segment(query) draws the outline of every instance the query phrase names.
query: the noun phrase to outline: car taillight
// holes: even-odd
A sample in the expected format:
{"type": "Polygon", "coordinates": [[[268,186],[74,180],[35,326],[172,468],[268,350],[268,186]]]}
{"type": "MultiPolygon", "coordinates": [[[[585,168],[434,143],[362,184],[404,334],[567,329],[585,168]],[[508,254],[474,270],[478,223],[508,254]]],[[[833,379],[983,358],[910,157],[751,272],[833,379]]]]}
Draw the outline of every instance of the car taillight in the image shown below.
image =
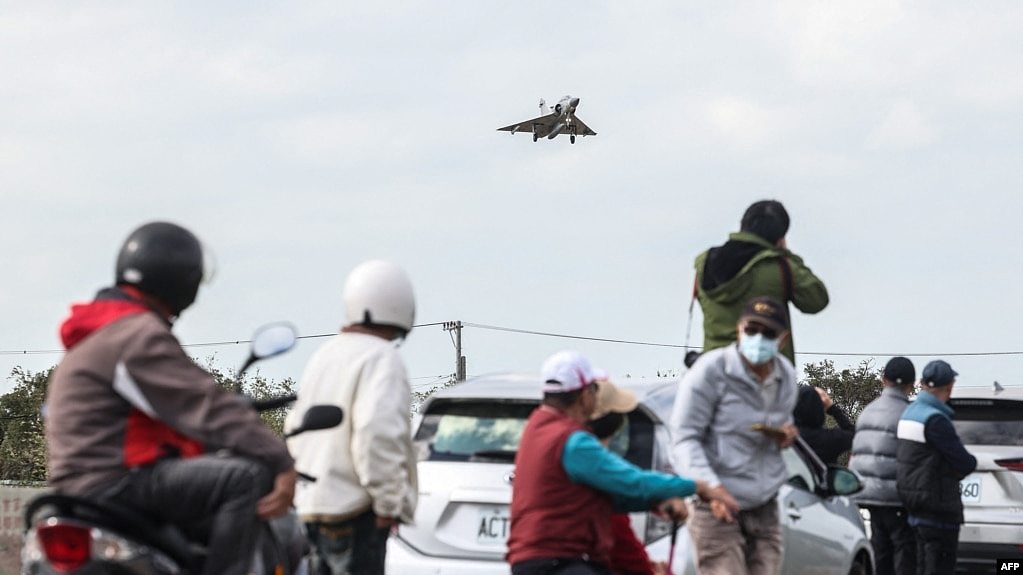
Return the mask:
{"type": "Polygon", "coordinates": [[[1023,471],[1023,458],[1016,458],[1012,459],[1006,459],[996,460],[993,462],[1000,466],[1013,471],[1023,471]]]}
{"type": "Polygon", "coordinates": [[[70,573],[79,568],[89,561],[91,553],[91,538],[89,529],[73,525],[61,524],[46,526],[37,528],[37,537],[51,566],[59,573],[70,573]]]}

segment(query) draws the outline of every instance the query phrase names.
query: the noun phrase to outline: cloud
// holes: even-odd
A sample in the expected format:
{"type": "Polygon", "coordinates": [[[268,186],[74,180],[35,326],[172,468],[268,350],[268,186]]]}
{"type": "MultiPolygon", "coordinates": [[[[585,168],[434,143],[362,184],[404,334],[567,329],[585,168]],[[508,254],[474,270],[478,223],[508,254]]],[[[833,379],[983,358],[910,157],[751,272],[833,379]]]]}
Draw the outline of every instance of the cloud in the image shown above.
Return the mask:
{"type": "Polygon", "coordinates": [[[906,100],[893,103],[882,119],[871,131],[867,137],[866,143],[869,148],[887,150],[904,150],[922,147],[933,143],[939,138],[939,129],[928,120],[915,103],[906,100]]]}
{"type": "MultiPolygon", "coordinates": [[[[239,338],[267,318],[291,318],[309,332],[336,329],[337,291],[348,268],[368,256],[385,256],[409,265],[422,295],[424,319],[459,319],[635,339],[679,339],[694,254],[724,239],[749,201],[775,195],[794,213],[793,243],[834,290],[834,309],[800,324],[800,345],[821,349],[861,348],[875,336],[873,324],[855,321],[877,310],[894,315],[891,331],[912,339],[918,315],[934,298],[913,288],[952,257],[952,246],[920,239],[916,223],[957,217],[954,258],[967,278],[992,276],[979,261],[1008,262],[960,324],[997,345],[1023,317],[1008,317],[997,290],[1019,283],[1014,215],[1023,174],[1019,167],[1023,4],[1021,3],[795,2],[763,5],[568,3],[566,21],[546,1],[498,5],[459,1],[417,5],[318,2],[136,5],[33,3],[9,7],[0,17],[0,123],[0,189],[5,202],[0,227],[11,278],[0,289],[7,347],[53,347],[55,325],[67,306],[107,280],[114,248],[132,225],[158,216],[193,225],[220,255],[223,275],[180,326],[184,340],[239,338]],[[532,143],[527,135],[498,134],[494,128],[535,115],[538,96],[553,101],[568,92],[582,98],[581,117],[601,135],[569,145],[565,139],[532,143]],[[905,280],[908,259],[920,272],[905,280]]],[[[534,367],[559,341],[468,333],[471,371],[534,367]]],[[[403,349],[416,376],[447,368],[451,344],[441,332],[403,349]]],[[[651,356],[634,348],[602,347],[606,365],[644,372],[651,356]]]]}
{"type": "Polygon", "coordinates": [[[707,105],[706,116],[711,128],[726,144],[742,148],[758,148],[770,144],[777,138],[780,127],[787,123],[783,113],[777,110],[768,110],[750,101],[736,97],[716,98],[707,105]]]}

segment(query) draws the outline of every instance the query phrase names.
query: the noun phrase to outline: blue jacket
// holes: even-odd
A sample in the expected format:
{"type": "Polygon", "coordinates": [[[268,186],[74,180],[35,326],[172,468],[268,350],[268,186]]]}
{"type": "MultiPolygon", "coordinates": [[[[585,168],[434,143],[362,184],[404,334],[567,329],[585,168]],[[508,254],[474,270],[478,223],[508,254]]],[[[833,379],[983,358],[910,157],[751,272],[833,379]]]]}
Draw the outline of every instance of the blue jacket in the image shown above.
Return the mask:
{"type": "Polygon", "coordinates": [[[966,451],[952,424],[953,410],[932,394],[924,389],[904,412],[899,422],[897,433],[897,482],[899,495],[909,513],[911,521],[915,519],[927,524],[956,525],[963,523],[963,509],[958,483],[977,468],[976,458],[966,451]]]}
{"type": "Polygon", "coordinates": [[[657,503],[673,497],[685,497],[695,493],[696,486],[694,481],[674,475],[641,469],[604,447],[595,436],[587,432],[575,431],[566,441],[562,454],[562,464],[568,476],[572,481],[590,486],[611,496],[616,510],[622,512],[650,510],[657,503]]]}

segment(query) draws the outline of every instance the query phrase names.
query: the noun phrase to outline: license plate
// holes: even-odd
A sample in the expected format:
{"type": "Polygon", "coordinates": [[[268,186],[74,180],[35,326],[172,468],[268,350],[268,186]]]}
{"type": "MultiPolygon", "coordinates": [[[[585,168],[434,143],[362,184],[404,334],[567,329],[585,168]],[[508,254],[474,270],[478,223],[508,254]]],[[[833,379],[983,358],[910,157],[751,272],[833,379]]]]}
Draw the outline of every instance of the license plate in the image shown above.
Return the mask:
{"type": "Polygon", "coordinates": [[[961,499],[963,503],[979,503],[981,496],[981,492],[982,478],[978,476],[969,476],[961,481],[959,487],[961,499]]]}
{"type": "Polygon", "coordinates": [[[498,546],[506,544],[510,528],[510,515],[507,507],[494,507],[480,510],[477,526],[477,543],[484,545],[489,545],[498,546]]]}

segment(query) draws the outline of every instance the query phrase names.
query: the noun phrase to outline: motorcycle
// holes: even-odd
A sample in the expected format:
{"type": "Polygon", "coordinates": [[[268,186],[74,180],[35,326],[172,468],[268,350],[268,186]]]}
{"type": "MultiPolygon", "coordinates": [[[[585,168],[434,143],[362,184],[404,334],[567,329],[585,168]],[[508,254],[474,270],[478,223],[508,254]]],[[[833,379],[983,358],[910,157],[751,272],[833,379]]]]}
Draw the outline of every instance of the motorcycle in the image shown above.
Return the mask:
{"type": "MultiPolygon", "coordinates": [[[[58,494],[44,494],[30,502],[25,511],[26,533],[22,556],[22,575],[186,575],[199,572],[205,557],[212,551],[189,539],[176,527],[152,519],[124,506],[58,494]]],[[[260,541],[253,556],[250,572],[269,575],[301,575],[305,570],[305,542],[300,523],[293,512],[281,518],[261,523],[260,541]]],[[[252,339],[250,355],[237,374],[239,382],[245,370],[257,361],[285,353],[295,345],[297,338],[294,330],[289,324],[271,324],[258,330],[252,339]]],[[[286,433],[285,439],[308,431],[327,429],[339,426],[344,416],[340,407],[327,405],[315,405],[306,412],[299,427],[286,433]]],[[[293,395],[251,402],[257,411],[266,411],[285,406],[297,398],[293,395]]],[[[299,473],[304,481],[316,481],[313,477],[299,473]]]]}

